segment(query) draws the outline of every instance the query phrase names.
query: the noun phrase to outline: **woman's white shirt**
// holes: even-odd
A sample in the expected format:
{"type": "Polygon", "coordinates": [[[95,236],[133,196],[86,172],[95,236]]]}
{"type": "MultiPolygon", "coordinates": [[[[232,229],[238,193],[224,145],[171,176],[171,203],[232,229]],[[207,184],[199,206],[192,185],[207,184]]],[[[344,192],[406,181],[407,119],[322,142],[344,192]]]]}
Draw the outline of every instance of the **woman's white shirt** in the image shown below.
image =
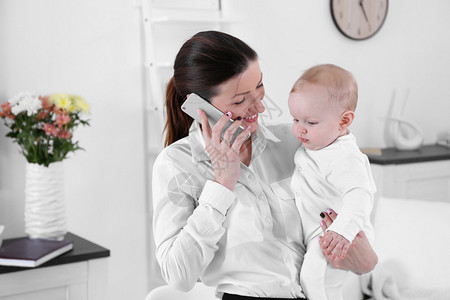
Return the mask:
{"type": "Polygon", "coordinates": [[[260,124],[258,129],[252,136],[252,157],[249,167],[241,163],[241,176],[233,192],[214,181],[213,169],[197,121],[191,126],[189,135],[164,149],[155,161],[153,172],[153,224],[156,247],[156,256],[166,282],[182,290],[190,290],[199,279],[209,286],[216,286],[218,295],[225,293],[262,297],[296,298],[304,296],[298,280],[298,273],[302,264],[305,250],[300,219],[290,187],[290,182],[294,167],[294,153],[301,144],[292,136],[290,125],[274,125],[266,127],[260,124]]]}

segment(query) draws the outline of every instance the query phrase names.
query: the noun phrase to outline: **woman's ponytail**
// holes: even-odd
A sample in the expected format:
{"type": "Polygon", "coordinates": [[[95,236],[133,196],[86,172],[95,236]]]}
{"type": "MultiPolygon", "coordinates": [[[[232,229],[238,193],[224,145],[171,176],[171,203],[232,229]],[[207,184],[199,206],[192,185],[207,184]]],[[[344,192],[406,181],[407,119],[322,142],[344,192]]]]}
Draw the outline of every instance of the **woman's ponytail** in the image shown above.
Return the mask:
{"type": "Polygon", "coordinates": [[[167,119],[164,128],[164,130],[166,133],[164,145],[166,147],[178,140],[187,136],[189,132],[189,129],[193,121],[193,119],[181,110],[181,106],[185,98],[178,94],[174,85],[174,78],[172,77],[169,82],[166,89],[166,98],[165,103],[166,113],[167,119]]]}

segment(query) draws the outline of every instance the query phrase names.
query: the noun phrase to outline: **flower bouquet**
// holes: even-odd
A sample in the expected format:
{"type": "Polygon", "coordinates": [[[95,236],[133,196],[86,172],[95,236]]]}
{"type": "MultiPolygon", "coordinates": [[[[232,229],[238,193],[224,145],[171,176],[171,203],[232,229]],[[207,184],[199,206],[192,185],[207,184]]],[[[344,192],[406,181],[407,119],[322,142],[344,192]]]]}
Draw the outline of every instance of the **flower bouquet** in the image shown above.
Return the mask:
{"type": "Polygon", "coordinates": [[[62,93],[43,96],[27,92],[16,95],[16,96],[1,105],[0,117],[4,119],[4,123],[10,130],[6,135],[18,143],[21,148],[21,152],[29,163],[39,164],[48,167],[50,163],[61,161],[65,158],[68,153],[81,149],[76,141],[72,141],[73,130],[79,125],[90,125],[85,118],[89,112],[89,106],[80,96],[62,93]]]}
{"type": "Polygon", "coordinates": [[[90,125],[85,118],[90,110],[88,104],[79,96],[62,93],[44,96],[27,92],[18,94],[10,100],[1,105],[0,118],[4,119],[5,124],[10,130],[6,135],[19,144],[21,151],[27,160],[25,180],[25,231],[31,238],[62,239],[67,232],[64,199],[63,160],[68,153],[81,149],[77,141],[73,141],[73,130],[79,125],[90,125]]]}

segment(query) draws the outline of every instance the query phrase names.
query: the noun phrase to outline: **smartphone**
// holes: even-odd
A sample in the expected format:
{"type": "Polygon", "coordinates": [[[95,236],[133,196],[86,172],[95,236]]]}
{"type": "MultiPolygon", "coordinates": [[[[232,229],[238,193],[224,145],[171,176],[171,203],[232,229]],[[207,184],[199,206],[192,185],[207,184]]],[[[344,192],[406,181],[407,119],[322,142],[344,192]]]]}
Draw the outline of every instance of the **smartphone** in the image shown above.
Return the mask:
{"type": "MultiPolygon", "coordinates": [[[[190,95],[182,105],[181,108],[184,112],[200,123],[201,123],[201,119],[197,112],[198,108],[199,109],[205,112],[211,128],[213,127],[224,114],[224,113],[214,106],[209,102],[202,98],[198,95],[192,92],[190,95]]],[[[245,130],[243,126],[239,126],[235,132],[230,142],[232,144],[240,133],[245,130]]],[[[233,125],[234,120],[230,119],[228,123],[225,125],[221,135],[222,138],[226,130],[232,123],[233,125]]],[[[245,139],[246,141],[250,136],[250,132],[245,139]]]]}

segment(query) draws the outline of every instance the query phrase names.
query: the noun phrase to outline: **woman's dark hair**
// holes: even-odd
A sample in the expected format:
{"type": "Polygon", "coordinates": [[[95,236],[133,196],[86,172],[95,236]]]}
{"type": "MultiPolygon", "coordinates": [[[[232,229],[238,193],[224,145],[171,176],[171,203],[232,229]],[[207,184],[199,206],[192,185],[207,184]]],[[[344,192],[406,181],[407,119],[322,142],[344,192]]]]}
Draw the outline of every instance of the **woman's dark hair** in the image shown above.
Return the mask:
{"type": "Polygon", "coordinates": [[[194,120],[181,110],[181,105],[185,100],[187,94],[195,93],[208,100],[215,96],[219,93],[218,86],[226,81],[243,72],[248,68],[249,64],[257,59],[257,53],[245,43],[239,39],[223,32],[213,31],[204,31],[196,34],[184,43],[176,56],[174,66],[174,74],[167,85],[165,105],[167,116],[166,123],[164,129],[166,136],[164,145],[167,146],[180,139],[188,135],[189,129],[194,120]]]}

